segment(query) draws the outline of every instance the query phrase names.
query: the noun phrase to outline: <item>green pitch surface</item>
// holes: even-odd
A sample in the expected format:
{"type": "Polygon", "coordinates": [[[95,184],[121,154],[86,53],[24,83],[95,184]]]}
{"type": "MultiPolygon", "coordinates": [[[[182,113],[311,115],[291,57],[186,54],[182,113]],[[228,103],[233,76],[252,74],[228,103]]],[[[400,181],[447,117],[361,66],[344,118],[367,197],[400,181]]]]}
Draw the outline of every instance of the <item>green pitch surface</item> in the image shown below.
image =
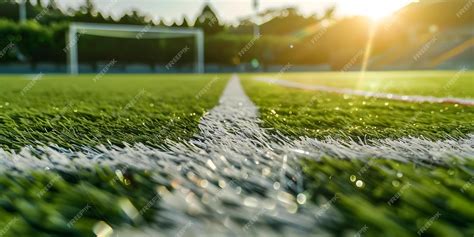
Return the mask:
{"type": "Polygon", "coordinates": [[[386,160],[373,159],[368,161],[350,161],[330,158],[319,161],[303,161],[303,168],[306,179],[305,188],[307,196],[323,210],[315,214],[323,228],[327,229],[335,236],[454,236],[472,236],[474,232],[474,209],[472,203],[474,199],[474,191],[472,187],[474,164],[472,160],[464,164],[453,163],[445,166],[417,166],[411,163],[403,163],[386,160]]]}
{"type": "Polygon", "coordinates": [[[166,139],[174,140],[187,139],[197,131],[197,124],[204,112],[215,106],[229,76],[224,75],[106,75],[102,77],[95,75],[84,75],[76,77],[66,76],[37,76],[0,76],[0,147],[7,149],[17,149],[29,145],[53,143],[68,148],[106,144],[122,145],[124,141],[131,144],[140,142],[152,146],[159,145],[166,139]]]}
{"type": "MultiPolygon", "coordinates": [[[[319,161],[305,160],[302,165],[306,182],[305,193],[310,200],[322,208],[321,212],[316,214],[322,226],[335,236],[471,236],[474,232],[474,211],[471,207],[474,196],[472,185],[474,165],[471,161],[467,163],[452,161],[444,165],[419,165],[376,159],[365,161],[349,161],[330,157],[319,161]],[[329,217],[322,216],[329,213],[329,217]]],[[[294,137],[305,136],[323,139],[327,137],[358,140],[386,138],[400,138],[409,136],[422,137],[434,140],[463,137],[474,132],[474,107],[448,104],[413,103],[355,96],[346,96],[337,94],[288,88],[279,85],[251,80],[257,76],[276,76],[271,74],[243,76],[246,92],[259,108],[265,127],[274,128],[284,134],[294,137]]],[[[474,97],[474,80],[472,72],[413,72],[378,73],[367,73],[367,80],[357,82],[359,73],[285,73],[280,75],[282,79],[318,85],[412,95],[474,97]]]]}
{"type": "MultiPolygon", "coordinates": [[[[355,139],[398,138],[410,136],[423,137],[430,139],[440,139],[452,137],[461,137],[474,132],[474,107],[451,104],[414,103],[363,97],[287,88],[279,85],[251,80],[256,75],[244,75],[244,86],[247,93],[260,109],[261,117],[266,127],[274,128],[287,135],[296,137],[305,136],[323,139],[327,137],[346,139],[355,139]]],[[[416,73],[410,78],[408,72],[402,73],[397,72],[392,75],[388,73],[368,73],[374,75],[380,74],[391,77],[390,81],[394,81],[394,85],[398,85],[396,78],[400,77],[401,84],[407,84],[408,79],[414,82],[409,86],[404,86],[403,93],[428,93],[425,84],[418,81],[430,81],[426,77],[433,73],[416,73]]],[[[290,80],[304,80],[300,78],[324,78],[315,80],[306,79],[306,81],[320,85],[328,85],[340,87],[355,86],[355,80],[341,79],[345,74],[333,74],[335,78],[327,78],[328,73],[309,73],[283,75],[290,80]]],[[[468,86],[474,82],[474,78],[463,77],[457,81],[461,83],[461,87],[454,83],[442,93],[464,95],[469,97],[474,96],[474,86],[468,86]]],[[[434,77],[428,84],[436,88],[442,88],[447,80],[434,77]]],[[[379,81],[383,79],[368,79],[366,83],[379,81]]],[[[378,92],[384,92],[387,90],[374,90],[378,92]]],[[[434,91],[433,95],[439,95],[434,91]]]]}
{"type": "MultiPolygon", "coordinates": [[[[374,92],[381,92],[398,94],[403,95],[415,95],[445,97],[474,98],[474,72],[463,69],[457,71],[407,71],[385,72],[366,72],[364,75],[359,72],[351,72],[303,73],[262,74],[257,76],[270,77],[277,77],[281,79],[304,83],[307,84],[320,85],[341,88],[346,88],[374,92]]],[[[253,74],[246,77],[253,77],[253,74]]]]}
{"type": "MultiPolygon", "coordinates": [[[[24,146],[42,143],[54,143],[64,147],[75,148],[100,144],[144,143],[151,146],[159,146],[166,138],[176,141],[188,139],[198,131],[197,125],[203,114],[215,106],[230,75],[107,75],[94,82],[95,75],[84,75],[79,77],[57,76],[45,76],[35,82],[23,76],[0,76],[0,147],[17,150],[24,146]]],[[[474,234],[473,186],[474,165],[472,161],[450,161],[443,165],[406,163],[376,159],[365,161],[350,161],[330,157],[317,161],[304,159],[301,166],[304,177],[306,203],[317,205],[321,211],[314,214],[320,228],[331,236],[430,236],[470,236],[474,234]]],[[[161,170],[135,170],[124,167],[121,171],[98,167],[93,170],[70,173],[46,171],[17,174],[4,173],[0,175],[0,233],[4,236],[95,236],[94,229],[104,223],[116,229],[124,225],[139,227],[151,223],[173,228],[173,222],[156,223],[154,215],[160,211],[161,196],[157,194],[157,189],[173,190],[172,185],[160,183],[152,177],[161,170]],[[133,213],[127,213],[132,206],[144,211],[140,220],[133,218],[133,213]]],[[[293,138],[301,136],[343,139],[400,138],[410,136],[421,136],[434,140],[464,137],[474,132],[474,111],[472,107],[450,104],[410,103],[293,89],[252,80],[253,75],[243,75],[242,82],[246,92],[259,108],[264,127],[274,129],[293,138]]],[[[358,86],[355,82],[344,78],[346,74],[317,73],[283,74],[283,78],[308,83],[403,94],[449,96],[473,98],[472,72],[463,72],[449,87],[444,86],[457,72],[442,72],[443,77],[431,72],[396,72],[392,73],[369,73],[365,88],[358,86]],[[392,86],[384,86],[375,75],[381,75],[393,82],[392,86]],[[370,82],[379,83],[373,88],[370,82]]]]}

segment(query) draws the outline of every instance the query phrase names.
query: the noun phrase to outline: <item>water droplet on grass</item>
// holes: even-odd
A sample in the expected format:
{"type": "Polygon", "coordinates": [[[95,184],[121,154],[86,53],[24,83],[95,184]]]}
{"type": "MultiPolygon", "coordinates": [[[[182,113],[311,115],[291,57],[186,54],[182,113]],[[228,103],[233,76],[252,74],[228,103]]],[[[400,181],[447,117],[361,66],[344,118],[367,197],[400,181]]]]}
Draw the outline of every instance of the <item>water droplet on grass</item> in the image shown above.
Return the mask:
{"type": "Polygon", "coordinates": [[[135,207],[130,201],[130,200],[126,198],[123,198],[118,201],[120,207],[129,218],[134,220],[141,216],[140,215],[138,211],[135,207]]]}
{"type": "Polygon", "coordinates": [[[302,205],[303,204],[306,202],[306,196],[303,194],[301,193],[297,195],[297,202],[302,205]]]}
{"type": "Polygon", "coordinates": [[[298,206],[294,203],[292,203],[292,205],[291,203],[287,209],[288,212],[292,214],[295,214],[297,212],[298,208],[298,206]]]}
{"type": "Polygon", "coordinates": [[[219,180],[218,183],[219,187],[224,188],[225,188],[227,184],[226,183],[224,180],[219,180]]]}
{"type": "Polygon", "coordinates": [[[252,207],[257,207],[258,202],[257,201],[256,199],[252,197],[247,197],[249,198],[245,198],[243,203],[244,203],[245,206],[252,207]]]}
{"type": "Polygon", "coordinates": [[[270,174],[271,172],[269,168],[267,167],[265,167],[262,171],[262,175],[266,176],[270,174]]]}
{"type": "Polygon", "coordinates": [[[100,221],[96,223],[93,228],[93,232],[97,235],[95,236],[102,237],[111,236],[113,232],[112,226],[111,228],[107,223],[103,221],[100,221]]]}
{"type": "Polygon", "coordinates": [[[273,184],[273,188],[276,190],[278,190],[280,187],[280,183],[278,182],[276,182],[273,184]]]}
{"type": "Polygon", "coordinates": [[[208,185],[208,181],[204,179],[205,180],[201,180],[199,184],[202,188],[206,188],[208,185]]]}

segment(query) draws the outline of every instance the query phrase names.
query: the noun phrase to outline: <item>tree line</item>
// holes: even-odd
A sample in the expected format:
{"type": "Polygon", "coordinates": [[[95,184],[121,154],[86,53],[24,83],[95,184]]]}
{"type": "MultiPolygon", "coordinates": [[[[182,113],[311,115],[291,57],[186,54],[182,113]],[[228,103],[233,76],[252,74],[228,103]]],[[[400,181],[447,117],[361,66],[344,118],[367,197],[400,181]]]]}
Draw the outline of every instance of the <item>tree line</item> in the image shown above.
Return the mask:
{"type": "MultiPolygon", "coordinates": [[[[262,19],[269,19],[260,25],[260,35],[257,40],[253,34],[253,22],[249,19],[242,19],[237,26],[222,24],[211,5],[204,5],[200,15],[192,23],[187,19],[166,26],[177,27],[194,27],[203,29],[205,33],[205,62],[226,65],[236,65],[257,60],[261,66],[273,65],[300,64],[329,64],[334,69],[343,69],[349,61],[359,62],[363,57],[356,57],[366,44],[372,22],[364,17],[334,17],[335,8],[330,8],[322,15],[303,16],[295,8],[274,9],[258,13],[262,19]],[[244,54],[241,50],[248,46],[249,42],[254,42],[244,54]]],[[[18,4],[13,0],[0,0],[0,62],[25,62],[36,64],[41,62],[66,63],[65,36],[70,22],[93,22],[97,23],[165,26],[164,21],[154,21],[148,16],[144,15],[137,10],[132,10],[117,20],[97,10],[90,0],[78,9],[60,9],[56,0],[52,0],[47,4],[40,1],[35,5],[27,0],[26,9],[28,18],[26,22],[19,23],[18,4]]],[[[435,26],[439,30],[462,25],[468,25],[474,22],[473,8],[461,12],[467,2],[460,0],[434,3],[428,0],[423,0],[406,7],[398,12],[392,19],[382,22],[378,27],[378,32],[375,36],[372,54],[376,55],[385,51],[395,44],[406,44],[414,30],[423,35],[435,26]]],[[[120,39],[83,35],[78,43],[80,62],[94,64],[98,61],[108,61],[113,58],[124,63],[166,64],[174,55],[185,47],[189,47],[189,51],[182,56],[180,63],[185,64],[194,62],[194,41],[190,39],[120,39]]]]}

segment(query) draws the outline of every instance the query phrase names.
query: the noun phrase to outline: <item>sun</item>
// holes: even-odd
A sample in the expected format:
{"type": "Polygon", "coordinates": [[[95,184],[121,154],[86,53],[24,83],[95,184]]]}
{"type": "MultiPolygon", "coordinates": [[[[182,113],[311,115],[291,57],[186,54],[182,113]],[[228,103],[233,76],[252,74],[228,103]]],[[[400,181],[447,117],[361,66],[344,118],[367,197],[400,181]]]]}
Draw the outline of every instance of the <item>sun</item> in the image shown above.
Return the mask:
{"type": "Polygon", "coordinates": [[[374,21],[379,21],[387,17],[388,17],[401,8],[414,0],[401,0],[393,1],[371,0],[360,0],[358,4],[357,10],[356,10],[359,15],[365,16],[369,18],[374,21]]]}

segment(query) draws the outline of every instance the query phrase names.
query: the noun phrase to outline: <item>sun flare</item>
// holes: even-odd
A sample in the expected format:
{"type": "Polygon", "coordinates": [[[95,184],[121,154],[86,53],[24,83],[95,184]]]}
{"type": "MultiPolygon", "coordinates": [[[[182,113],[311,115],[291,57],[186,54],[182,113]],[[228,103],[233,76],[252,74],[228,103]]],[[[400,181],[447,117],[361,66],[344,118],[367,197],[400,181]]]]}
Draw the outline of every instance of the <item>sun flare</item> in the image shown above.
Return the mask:
{"type": "Polygon", "coordinates": [[[356,9],[353,9],[360,15],[366,16],[375,21],[378,21],[391,15],[399,9],[413,1],[413,0],[388,1],[374,0],[363,0],[359,2],[359,3],[356,9]]]}

